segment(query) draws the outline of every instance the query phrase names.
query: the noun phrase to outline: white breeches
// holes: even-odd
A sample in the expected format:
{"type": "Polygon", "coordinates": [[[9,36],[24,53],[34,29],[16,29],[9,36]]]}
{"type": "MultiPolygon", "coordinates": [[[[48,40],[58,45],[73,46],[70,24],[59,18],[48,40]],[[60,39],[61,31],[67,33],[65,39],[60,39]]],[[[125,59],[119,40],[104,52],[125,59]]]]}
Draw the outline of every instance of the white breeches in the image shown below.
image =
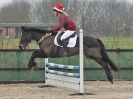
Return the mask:
{"type": "Polygon", "coordinates": [[[62,35],[60,39],[61,39],[61,41],[69,37],[75,33],[75,31],[67,30],[63,32],[65,33],[62,35]]]}

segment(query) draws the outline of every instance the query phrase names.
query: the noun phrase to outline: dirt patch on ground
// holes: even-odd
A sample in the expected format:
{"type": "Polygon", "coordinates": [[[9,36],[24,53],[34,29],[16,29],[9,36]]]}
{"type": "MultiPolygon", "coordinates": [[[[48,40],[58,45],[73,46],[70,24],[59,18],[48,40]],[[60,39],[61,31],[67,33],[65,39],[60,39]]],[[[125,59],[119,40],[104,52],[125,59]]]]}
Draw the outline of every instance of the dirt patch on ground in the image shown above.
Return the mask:
{"type": "Polygon", "coordinates": [[[114,83],[113,85],[111,84],[107,81],[86,81],[85,84],[85,93],[89,94],[87,95],[82,95],[84,96],[78,95],[73,95],[75,94],[72,90],[68,90],[63,88],[53,87],[44,87],[44,85],[43,83],[29,84],[22,84],[24,83],[18,84],[0,84],[0,99],[133,99],[133,81],[114,81],[114,83]]]}

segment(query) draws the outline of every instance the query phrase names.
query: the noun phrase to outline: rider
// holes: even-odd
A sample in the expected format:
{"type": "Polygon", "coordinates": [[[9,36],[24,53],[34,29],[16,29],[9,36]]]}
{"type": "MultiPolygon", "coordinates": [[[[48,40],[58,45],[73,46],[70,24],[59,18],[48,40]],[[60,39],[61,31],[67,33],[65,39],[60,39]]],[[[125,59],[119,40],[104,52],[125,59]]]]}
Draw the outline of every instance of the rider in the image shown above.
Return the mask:
{"type": "Polygon", "coordinates": [[[64,32],[62,36],[60,38],[61,41],[64,49],[64,54],[67,55],[68,53],[67,45],[66,40],[66,39],[72,35],[74,35],[76,30],[76,26],[75,22],[72,21],[69,16],[64,10],[64,9],[63,5],[62,5],[58,4],[60,5],[55,5],[53,8],[53,10],[56,16],[58,17],[59,21],[59,25],[58,25],[52,29],[53,34],[54,33],[59,33],[57,34],[64,32]],[[62,32],[61,30],[64,28],[64,29],[62,32]]]}

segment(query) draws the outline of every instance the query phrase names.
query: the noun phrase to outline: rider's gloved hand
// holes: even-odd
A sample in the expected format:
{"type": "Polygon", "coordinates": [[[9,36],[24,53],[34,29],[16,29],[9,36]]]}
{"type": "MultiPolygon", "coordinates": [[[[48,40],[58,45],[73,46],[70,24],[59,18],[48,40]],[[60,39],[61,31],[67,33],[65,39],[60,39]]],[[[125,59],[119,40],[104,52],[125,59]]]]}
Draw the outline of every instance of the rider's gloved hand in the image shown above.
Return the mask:
{"type": "Polygon", "coordinates": [[[53,30],[47,30],[47,33],[52,33],[52,35],[56,35],[58,33],[53,31],[53,30]]]}
{"type": "Polygon", "coordinates": [[[59,32],[56,32],[52,31],[52,35],[55,35],[59,32]]]}

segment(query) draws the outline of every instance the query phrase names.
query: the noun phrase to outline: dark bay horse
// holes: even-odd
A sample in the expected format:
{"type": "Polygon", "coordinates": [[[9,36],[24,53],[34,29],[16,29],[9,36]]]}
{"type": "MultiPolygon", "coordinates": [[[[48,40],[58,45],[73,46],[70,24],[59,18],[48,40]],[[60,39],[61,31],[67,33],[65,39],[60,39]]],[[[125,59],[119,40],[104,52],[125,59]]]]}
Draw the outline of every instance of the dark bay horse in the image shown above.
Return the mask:
{"type": "MultiPolygon", "coordinates": [[[[64,55],[64,51],[62,47],[57,47],[54,43],[54,39],[55,35],[46,36],[49,34],[47,30],[43,29],[41,29],[33,27],[21,27],[22,29],[22,35],[19,44],[19,48],[22,49],[26,49],[26,48],[31,41],[34,40],[39,44],[40,49],[37,49],[39,50],[33,52],[28,64],[28,68],[30,69],[34,67],[36,67],[35,58],[48,58],[46,57],[54,58],[63,57],[64,55]]],[[[113,82],[113,76],[109,67],[109,66],[115,71],[119,70],[118,69],[117,67],[109,57],[105,49],[104,45],[100,39],[88,36],[84,36],[83,39],[84,55],[88,58],[90,58],[100,64],[103,68],[104,69],[108,79],[112,84],[113,82]]],[[[67,57],[79,54],[79,45],[77,41],[77,46],[73,48],[68,48],[69,53],[67,57]]],[[[79,38],[78,39],[79,41],[79,38]]]]}

